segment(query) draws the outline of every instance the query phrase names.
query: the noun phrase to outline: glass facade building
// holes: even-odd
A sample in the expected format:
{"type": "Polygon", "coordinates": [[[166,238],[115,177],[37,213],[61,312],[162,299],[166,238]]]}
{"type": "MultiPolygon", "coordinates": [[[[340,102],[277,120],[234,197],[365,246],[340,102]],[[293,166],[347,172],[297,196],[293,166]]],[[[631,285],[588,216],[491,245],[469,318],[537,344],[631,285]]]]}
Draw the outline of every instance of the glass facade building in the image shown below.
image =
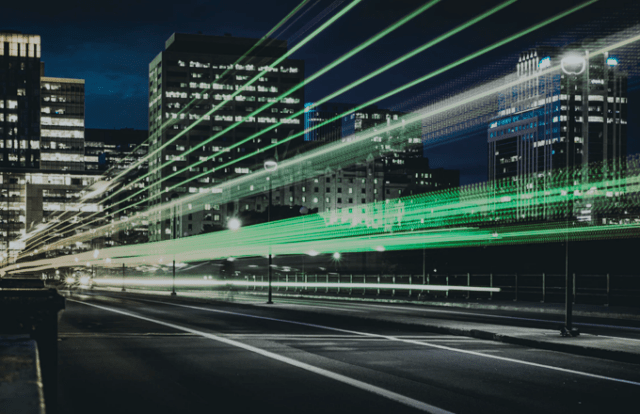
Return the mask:
{"type": "MultiPolygon", "coordinates": [[[[216,183],[231,179],[263,168],[263,158],[249,157],[229,166],[223,165],[303,130],[302,116],[288,120],[286,117],[303,109],[304,92],[302,88],[277,102],[276,97],[304,80],[304,62],[299,60],[285,59],[273,68],[267,67],[287,52],[287,41],[271,40],[241,59],[259,40],[226,36],[193,35],[175,33],[166,42],[165,49],[149,64],[149,148],[150,158],[149,207],[177,199],[186,194],[207,192],[216,183]],[[207,144],[202,143],[250,114],[268,102],[277,103],[255,116],[249,117],[241,124],[207,144]],[[280,126],[263,135],[244,142],[247,138],[277,122],[284,122],[280,126]],[[243,86],[266,68],[268,72],[251,85],[243,86]],[[186,179],[205,172],[211,173],[180,186],[186,179]],[[224,104],[214,112],[210,111],[219,104],[224,104]],[[197,148],[187,156],[182,153],[197,148]],[[175,161],[169,166],[162,165],[171,161],[175,161]]],[[[206,227],[220,225],[227,209],[234,207],[221,206],[218,215],[207,211],[189,211],[186,206],[174,206],[150,217],[149,241],[156,241],[197,234],[206,227]]]]}
{"type": "MultiPolygon", "coordinates": [[[[627,117],[627,75],[618,70],[617,60],[607,54],[591,56],[583,49],[538,48],[521,54],[516,69],[520,84],[499,96],[499,114],[490,122],[488,130],[488,174],[490,183],[504,178],[513,180],[522,196],[544,190],[554,179],[554,172],[568,168],[578,171],[576,181],[568,184],[586,184],[594,178],[593,169],[598,168],[613,176],[622,176],[626,165],[627,117]]],[[[523,201],[517,216],[533,218],[552,218],[540,200],[523,197],[523,201]]],[[[574,205],[573,213],[581,222],[594,220],[589,200],[585,198],[574,205]]]]}

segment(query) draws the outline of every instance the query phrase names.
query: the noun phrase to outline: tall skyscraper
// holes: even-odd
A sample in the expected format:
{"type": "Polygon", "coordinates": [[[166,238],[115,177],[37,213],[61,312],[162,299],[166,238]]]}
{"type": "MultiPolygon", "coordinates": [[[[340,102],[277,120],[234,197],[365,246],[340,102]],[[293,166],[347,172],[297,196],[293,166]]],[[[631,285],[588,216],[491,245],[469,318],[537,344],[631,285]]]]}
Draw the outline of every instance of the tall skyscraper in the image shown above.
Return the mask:
{"type": "Polygon", "coordinates": [[[23,34],[17,31],[2,31],[0,35],[0,168],[7,170],[33,169],[39,167],[40,157],[39,145],[40,137],[40,58],[41,48],[39,35],[23,34]]]}
{"type": "MultiPolygon", "coordinates": [[[[16,31],[5,31],[0,33],[0,257],[4,260],[16,255],[24,247],[27,234],[45,223],[60,222],[65,213],[70,215],[75,212],[90,213],[98,210],[98,206],[89,200],[81,206],[78,202],[86,189],[99,178],[96,174],[86,174],[84,159],[84,80],[44,77],[44,64],[41,60],[41,39],[39,35],[22,34],[16,31]]],[[[78,225],[64,233],[68,234],[82,230],[82,226],[78,225]]]]}
{"type": "MultiPolygon", "coordinates": [[[[618,60],[609,54],[590,56],[586,50],[579,48],[538,48],[521,54],[517,68],[517,78],[528,78],[499,97],[499,115],[489,124],[488,135],[489,159],[489,181],[512,178],[521,194],[539,192],[557,178],[554,174],[567,167],[576,174],[568,184],[585,184],[594,179],[593,168],[601,169],[605,174],[619,175],[624,169],[626,156],[627,122],[627,75],[618,70],[618,60]]],[[[553,218],[538,198],[523,197],[517,215],[526,218],[553,218]]],[[[574,205],[570,214],[582,221],[592,221],[596,217],[592,213],[592,205],[586,197],[574,205]]]]}
{"type": "MultiPolygon", "coordinates": [[[[285,59],[254,83],[243,88],[244,84],[287,52],[287,41],[269,40],[239,61],[260,39],[255,39],[174,33],[166,42],[165,49],[149,64],[149,146],[150,158],[149,207],[161,204],[186,194],[203,192],[214,184],[263,168],[263,159],[248,158],[227,167],[220,166],[302,130],[303,126],[302,116],[291,120],[266,134],[232,149],[227,149],[232,145],[302,109],[304,102],[304,90],[300,89],[207,145],[201,143],[268,102],[275,102],[275,98],[304,79],[304,62],[299,60],[285,59]],[[164,178],[219,151],[224,154],[159,183],[164,178]],[[188,178],[207,171],[212,173],[177,188],[172,188],[188,178]],[[179,139],[163,149],[158,149],[181,133],[179,139]],[[207,112],[220,103],[225,104],[209,116],[207,112]],[[193,148],[199,148],[187,157],[180,155],[193,148]],[[177,161],[172,166],[162,168],[163,164],[171,160],[177,161]],[[232,98],[231,94],[239,90],[243,91],[232,98]]],[[[150,217],[149,237],[151,242],[197,234],[206,226],[221,225],[225,207],[219,207],[221,214],[183,210],[180,206],[150,217]]]]}

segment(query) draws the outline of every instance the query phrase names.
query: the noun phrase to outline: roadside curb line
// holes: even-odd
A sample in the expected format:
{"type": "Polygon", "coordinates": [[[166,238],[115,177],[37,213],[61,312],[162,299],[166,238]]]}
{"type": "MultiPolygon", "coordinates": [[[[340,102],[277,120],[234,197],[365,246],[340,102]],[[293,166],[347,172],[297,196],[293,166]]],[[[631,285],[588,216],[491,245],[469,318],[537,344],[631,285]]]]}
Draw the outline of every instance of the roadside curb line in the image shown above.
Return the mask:
{"type": "MultiPolygon", "coordinates": [[[[296,293],[293,294],[289,293],[274,292],[273,297],[279,297],[308,298],[341,301],[369,302],[374,303],[392,303],[430,306],[448,308],[459,308],[479,310],[497,310],[512,311],[564,315],[564,310],[559,308],[557,309],[529,307],[525,305],[521,307],[507,305],[471,302],[467,303],[424,301],[386,298],[349,297],[316,295],[296,293]]],[[[578,316],[617,319],[627,319],[640,320],[640,314],[620,313],[595,312],[578,310],[573,309],[573,315],[578,316]]],[[[265,293],[256,293],[247,291],[238,293],[245,295],[258,296],[265,293]]]]}

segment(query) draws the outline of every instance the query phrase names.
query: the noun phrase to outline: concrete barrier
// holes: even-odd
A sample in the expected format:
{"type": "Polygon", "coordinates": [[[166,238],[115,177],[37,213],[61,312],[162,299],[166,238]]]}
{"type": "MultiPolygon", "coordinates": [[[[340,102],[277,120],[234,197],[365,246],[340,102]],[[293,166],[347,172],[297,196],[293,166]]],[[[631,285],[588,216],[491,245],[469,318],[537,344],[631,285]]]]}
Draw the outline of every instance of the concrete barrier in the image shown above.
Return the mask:
{"type": "MultiPolygon", "coordinates": [[[[1,288],[0,293],[0,335],[24,335],[37,343],[37,352],[42,375],[42,383],[45,401],[49,412],[55,412],[57,404],[57,354],[58,346],[57,339],[59,312],[65,307],[64,298],[54,289],[13,289],[1,288]]],[[[18,410],[9,412],[22,412],[18,410]]],[[[0,414],[6,412],[0,410],[0,414]]]]}
{"type": "Polygon", "coordinates": [[[45,405],[42,380],[39,360],[37,343],[26,335],[5,335],[0,337],[0,413],[45,414],[45,405]]]}

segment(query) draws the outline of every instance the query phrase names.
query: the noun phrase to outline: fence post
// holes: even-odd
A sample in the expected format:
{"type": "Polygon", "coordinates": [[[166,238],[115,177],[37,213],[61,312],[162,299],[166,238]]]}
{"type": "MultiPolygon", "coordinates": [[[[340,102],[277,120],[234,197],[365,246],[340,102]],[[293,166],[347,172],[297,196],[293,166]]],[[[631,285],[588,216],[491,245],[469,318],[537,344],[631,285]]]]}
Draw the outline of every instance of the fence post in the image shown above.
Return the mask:
{"type": "MultiPolygon", "coordinates": [[[[396,275],[392,275],[392,284],[395,285],[396,283],[396,275]]],[[[395,296],[396,289],[394,289],[396,288],[392,289],[392,297],[396,297],[395,296]]]]}
{"type": "Polygon", "coordinates": [[[337,290],[337,294],[340,294],[340,281],[341,277],[340,274],[338,274],[337,279],[338,286],[337,290]]]}
{"type": "MultiPolygon", "coordinates": [[[[409,278],[409,285],[412,285],[412,276],[410,273],[409,278]]],[[[408,297],[411,297],[412,295],[412,291],[410,288],[409,291],[408,297]]]]}
{"type": "MultiPolygon", "coordinates": [[[[493,288],[493,273],[490,273],[490,287],[493,288]]],[[[493,291],[490,291],[490,295],[489,300],[492,300],[493,298],[493,291]]]]}
{"type": "Polygon", "coordinates": [[[318,276],[316,273],[315,278],[315,289],[314,293],[317,293],[318,289],[318,276]]]}
{"type": "Polygon", "coordinates": [[[574,273],[572,274],[573,280],[573,304],[577,303],[576,302],[576,274],[574,273]]]}
{"type": "Polygon", "coordinates": [[[607,306],[607,308],[610,304],[610,275],[608,272],[606,275],[606,301],[605,306],[607,306]]]}
{"type": "MultiPolygon", "coordinates": [[[[446,285],[448,288],[449,284],[449,275],[447,275],[446,278],[446,285]]],[[[447,289],[445,293],[445,297],[448,298],[449,296],[449,290],[447,289]]]]}
{"type": "MultiPolygon", "coordinates": [[[[380,273],[377,277],[377,281],[378,285],[381,283],[381,277],[380,273]]],[[[377,296],[381,295],[380,294],[380,288],[378,288],[377,291],[377,296]]]]}
{"type": "Polygon", "coordinates": [[[350,274],[350,289],[349,294],[352,295],[353,291],[353,274],[350,274]]]}
{"type": "Polygon", "coordinates": [[[256,277],[257,276],[253,275],[253,291],[257,290],[256,289],[256,277]]]}
{"type": "Polygon", "coordinates": [[[308,291],[308,277],[307,273],[304,273],[304,292],[307,293],[308,291]]]}
{"type": "Polygon", "coordinates": [[[329,275],[327,272],[326,279],[326,288],[325,293],[329,293],[329,275]]]}
{"type": "Polygon", "coordinates": [[[285,292],[287,292],[289,290],[288,281],[289,283],[288,274],[287,272],[285,275],[285,284],[286,284],[285,288],[285,292]]]}
{"type": "Polygon", "coordinates": [[[264,275],[262,275],[261,278],[261,291],[264,290],[264,275]]]}
{"type": "Polygon", "coordinates": [[[545,303],[546,297],[546,276],[544,272],[542,274],[542,299],[541,303],[545,303]]]}
{"type": "Polygon", "coordinates": [[[366,288],[367,290],[366,285],[367,280],[366,278],[366,274],[367,273],[363,274],[363,283],[365,286],[363,289],[362,295],[365,296],[366,294],[366,288]]]}
{"type": "MultiPolygon", "coordinates": [[[[470,273],[467,273],[467,287],[470,288],[470,273]]],[[[467,300],[470,300],[470,290],[467,290],[467,300]]]]}
{"type": "MultiPolygon", "coordinates": [[[[429,285],[430,283],[430,273],[427,273],[426,276],[423,276],[423,285],[429,285]]],[[[422,290],[421,293],[426,297],[428,297],[429,291],[427,290],[422,290]]]]}

